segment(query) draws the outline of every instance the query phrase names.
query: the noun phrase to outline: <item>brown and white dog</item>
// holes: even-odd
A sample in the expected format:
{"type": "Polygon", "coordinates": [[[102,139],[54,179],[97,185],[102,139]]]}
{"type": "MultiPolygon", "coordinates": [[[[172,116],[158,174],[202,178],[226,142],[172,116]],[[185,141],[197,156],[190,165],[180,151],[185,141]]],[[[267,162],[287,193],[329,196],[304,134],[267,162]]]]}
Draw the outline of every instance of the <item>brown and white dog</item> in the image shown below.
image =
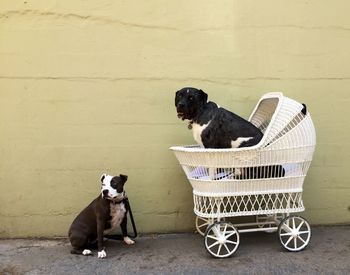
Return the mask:
{"type": "Polygon", "coordinates": [[[72,254],[92,255],[92,251],[89,249],[96,247],[97,242],[98,254],[98,258],[106,258],[106,253],[103,246],[103,237],[109,233],[118,226],[121,226],[124,242],[129,245],[135,243],[127,235],[127,216],[126,214],[128,210],[125,203],[126,195],[124,189],[124,185],[127,180],[127,175],[112,176],[104,174],[101,177],[101,194],[94,200],[76,217],[71,226],[68,233],[69,239],[73,248],[71,251],[72,254]]]}

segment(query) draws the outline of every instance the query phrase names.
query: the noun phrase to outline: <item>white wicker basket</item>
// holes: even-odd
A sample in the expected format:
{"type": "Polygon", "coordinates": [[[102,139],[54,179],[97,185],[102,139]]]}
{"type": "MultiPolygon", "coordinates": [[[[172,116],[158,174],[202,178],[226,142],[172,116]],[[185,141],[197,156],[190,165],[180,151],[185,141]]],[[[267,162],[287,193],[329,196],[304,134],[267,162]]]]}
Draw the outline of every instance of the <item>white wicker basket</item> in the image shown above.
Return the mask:
{"type": "Polygon", "coordinates": [[[194,211],[197,216],[208,218],[214,218],[253,215],[299,212],[304,210],[302,199],[303,183],[311,162],[316,143],[315,129],[309,111],[305,114],[303,105],[285,96],[281,93],[270,93],[265,95],[260,99],[249,120],[264,133],[262,140],[256,145],[252,147],[229,149],[205,149],[196,145],[188,146],[175,146],[170,148],[175,154],[193,188],[194,202],[194,211]]]}

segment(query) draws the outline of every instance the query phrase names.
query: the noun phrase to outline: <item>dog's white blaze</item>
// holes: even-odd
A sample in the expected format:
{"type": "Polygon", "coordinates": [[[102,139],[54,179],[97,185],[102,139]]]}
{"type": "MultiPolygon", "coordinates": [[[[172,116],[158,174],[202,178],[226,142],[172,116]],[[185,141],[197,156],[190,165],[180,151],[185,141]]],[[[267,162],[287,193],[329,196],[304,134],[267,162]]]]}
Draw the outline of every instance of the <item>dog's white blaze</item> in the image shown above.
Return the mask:
{"type": "Polygon", "coordinates": [[[108,234],[121,224],[125,215],[126,211],[124,203],[122,202],[118,204],[114,204],[112,201],[110,204],[110,216],[112,217],[110,222],[111,224],[111,228],[108,229],[103,232],[105,235],[108,234]]]}
{"type": "Polygon", "coordinates": [[[193,123],[192,126],[192,132],[194,140],[202,147],[204,147],[202,141],[201,135],[204,129],[209,125],[211,121],[210,121],[206,124],[200,125],[196,123],[193,123]]]}
{"type": "Polygon", "coordinates": [[[237,140],[231,141],[231,148],[238,148],[240,145],[242,143],[250,140],[254,138],[252,137],[238,137],[240,138],[235,139],[237,140]]]}

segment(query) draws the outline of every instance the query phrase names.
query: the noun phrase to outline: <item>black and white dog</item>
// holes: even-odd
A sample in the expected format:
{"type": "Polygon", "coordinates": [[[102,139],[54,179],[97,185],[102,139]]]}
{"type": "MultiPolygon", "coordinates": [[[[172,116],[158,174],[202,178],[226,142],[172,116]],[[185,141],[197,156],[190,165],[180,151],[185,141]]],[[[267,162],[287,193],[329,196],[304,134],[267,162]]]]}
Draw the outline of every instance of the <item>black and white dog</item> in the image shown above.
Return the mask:
{"type": "MultiPolygon", "coordinates": [[[[175,103],[178,117],[189,122],[189,129],[192,129],[192,133],[195,140],[199,145],[205,148],[236,148],[253,146],[259,143],[263,136],[262,132],[250,122],[231,112],[223,108],[219,107],[216,103],[208,101],[208,95],[200,89],[186,87],[176,92],[175,103]]],[[[271,165],[273,166],[255,167],[250,167],[242,168],[234,172],[234,177],[240,179],[266,178],[271,177],[281,177],[285,175],[285,171],[281,165],[271,165]]]]}
{"type": "Polygon", "coordinates": [[[97,241],[98,254],[98,258],[106,258],[106,253],[103,246],[103,237],[120,225],[121,226],[124,242],[129,245],[135,243],[127,235],[127,208],[128,204],[125,203],[126,195],[124,189],[124,185],[127,180],[127,175],[112,176],[104,174],[101,177],[101,194],[94,200],[76,217],[71,226],[68,234],[72,247],[71,253],[76,254],[91,255],[92,251],[89,249],[96,247],[96,243],[97,241]]]}
{"type": "Polygon", "coordinates": [[[176,92],[175,101],[178,117],[184,120],[189,120],[189,128],[192,129],[193,137],[198,144],[206,148],[235,148],[252,146],[258,144],[263,135],[261,131],[250,122],[231,112],[223,108],[219,107],[216,103],[208,101],[208,95],[201,90],[194,88],[187,87],[176,92]]]}

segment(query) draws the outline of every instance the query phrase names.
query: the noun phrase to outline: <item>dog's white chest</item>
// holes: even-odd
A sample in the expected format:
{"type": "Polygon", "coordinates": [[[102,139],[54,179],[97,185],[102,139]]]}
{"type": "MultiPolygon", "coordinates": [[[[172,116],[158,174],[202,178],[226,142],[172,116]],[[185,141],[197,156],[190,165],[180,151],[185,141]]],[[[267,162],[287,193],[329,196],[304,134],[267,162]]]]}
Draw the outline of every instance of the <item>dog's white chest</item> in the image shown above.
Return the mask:
{"type": "Polygon", "coordinates": [[[204,129],[209,125],[211,121],[210,120],[207,124],[199,125],[201,124],[194,123],[190,126],[192,126],[192,132],[194,140],[202,147],[203,147],[203,143],[202,140],[201,135],[204,129]]]}
{"type": "Polygon", "coordinates": [[[120,225],[124,218],[126,211],[125,206],[123,202],[116,204],[115,204],[111,202],[110,205],[110,211],[111,221],[110,219],[111,228],[104,230],[104,234],[108,234],[118,226],[120,225]]]}

